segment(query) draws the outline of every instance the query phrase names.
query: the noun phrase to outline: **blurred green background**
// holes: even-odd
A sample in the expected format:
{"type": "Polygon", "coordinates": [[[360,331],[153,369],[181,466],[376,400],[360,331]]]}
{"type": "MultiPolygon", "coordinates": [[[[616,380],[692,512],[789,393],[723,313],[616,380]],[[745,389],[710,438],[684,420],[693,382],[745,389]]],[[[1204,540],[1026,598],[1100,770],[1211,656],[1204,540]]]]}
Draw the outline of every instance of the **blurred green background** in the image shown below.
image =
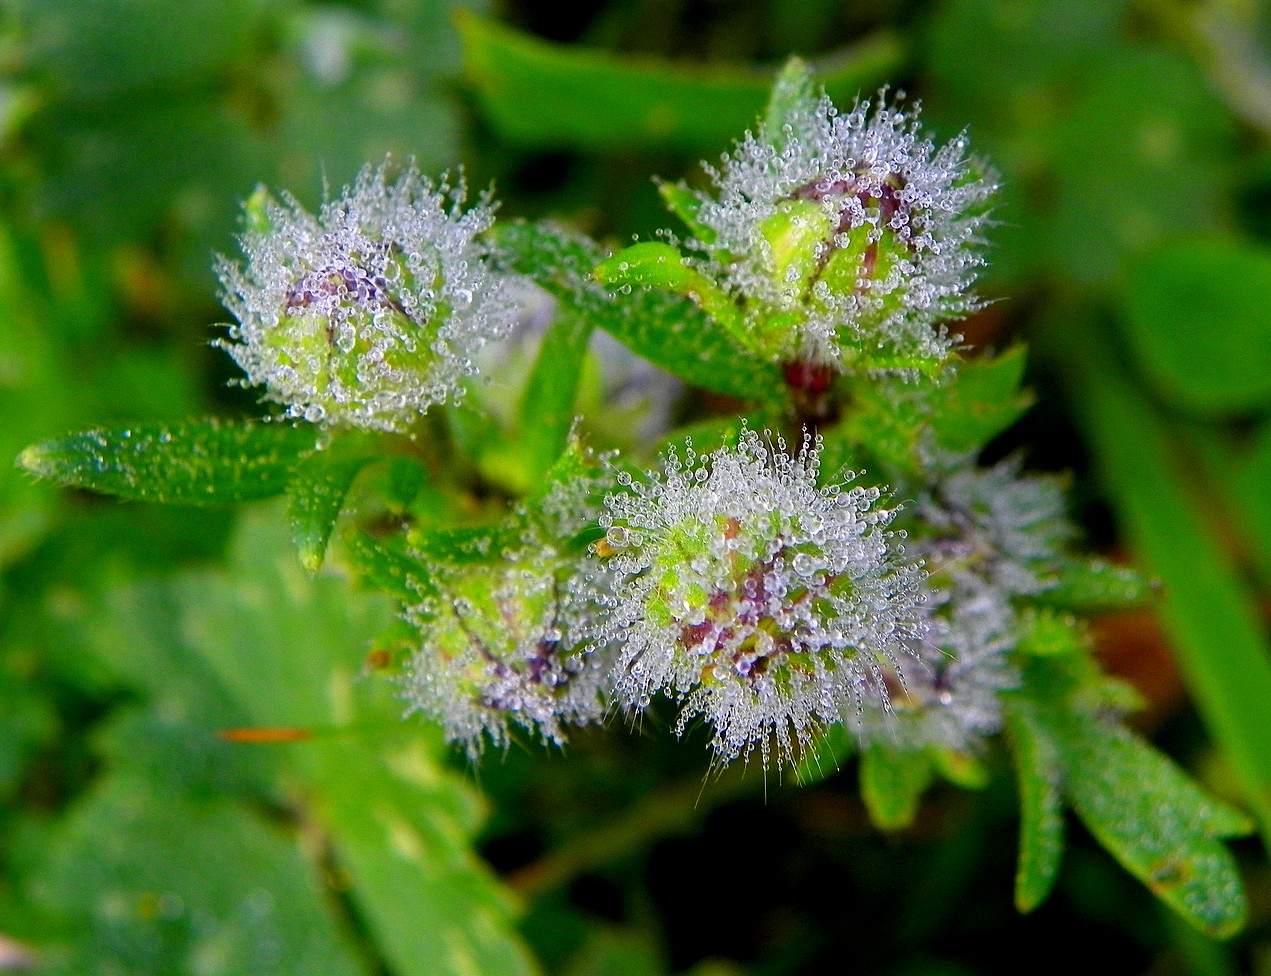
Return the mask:
{"type": "MultiPolygon", "coordinates": [[[[9,0],[0,6],[0,459],[37,440],[94,425],[261,412],[210,340],[220,333],[212,254],[232,254],[239,203],[261,182],[313,205],[386,153],[415,158],[426,172],[463,163],[474,186],[495,185],[504,216],[555,216],[612,244],[668,226],[649,176],[702,182],[699,159],[717,159],[761,109],[772,73],[791,52],[808,57],[840,104],[889,84],[923,101],[926,127],[942,140],[967,127],[975,150],[999,167],[1003,185],[983,292],[994,302],[963,329],[981,347],[1028,340],[1038,406],[989,453],[1023,452],[1031,467],[1072,470],[1077,516],[1092,547],[1139,563],[1163,581],[1156,611],[1118,615],[1095,630],[1109,668],[1134,680],[1149,701],[1139,725],[1216,791],[1256,814],[1271,841],[1271,681],[1265,612],[1271,569],[1271,7],[1256,0],[607,0],[574,4],[260,0],[9,0]]],[[[1053,899],[1027,918],[1011,906],[1017,802],[1004,758],[984,793],[936,789],[913,828],[889,837],[870,829],[849,767],[808,788],[740,768],[707,780],[703,738],[677,743],[659,722],[580,735],[565,755],[519,746],[472,769],[419,721],[396,723],[392,687],[374,671],[367,641],[392,611],[385,601],[299,569],[275,509],[181,510],[124,504],[35,483],[0,463],[0,972],[135,974],[571,974],[1020,973],[1098,966],[1116,973],[1271,973],[1271,873],[1258,840],[1237,844],[1253,906],[1247,932],[1221,945],[1186,930],[1071,823],[1071,848],[1053,899]]]]}

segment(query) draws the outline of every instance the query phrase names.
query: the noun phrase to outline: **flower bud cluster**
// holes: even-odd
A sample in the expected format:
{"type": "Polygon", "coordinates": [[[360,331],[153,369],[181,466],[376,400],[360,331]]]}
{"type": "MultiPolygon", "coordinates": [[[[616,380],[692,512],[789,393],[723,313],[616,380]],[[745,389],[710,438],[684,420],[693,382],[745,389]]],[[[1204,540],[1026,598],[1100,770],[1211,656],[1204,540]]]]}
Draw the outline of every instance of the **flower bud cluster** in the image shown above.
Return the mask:
{"type": "Polygon", "coordinates": [[[411,166],[392,178],[387,165],[364,169],[352,187],[323,206],[316,218],[287,195],[278,201],[261,194],[250,214],[253,224],[241,239],[247,267],[222,259],[218,265],[226,305],[238,320],[223,345],[246,374],[245,384],[265,386],[265,397],[286,407],[288,415],[319,423],[403,431],[429,406],[461,394],[461,377],[473,371],[471,356],[484,343],[507,332],[516,317],[513,280],[490,272],[480,235],[493,224],[492,207],[483,199],[465,212],[466,189],[462,181],[433,184],[411,166]]]}
{"type": "Polygon", "coordinates": [[[885,100],[861,101],[841,115],[827,97],[806,92],[758,135],[748,132],[719,168],[707,167],[717,193],[697,195],[698,235],[688,244],[702,256],[701,271],[720,282],[745,311],[747,339],[754,352],[775,362],[820,364],[840,369],[912,369],[940,364],[959,338],[948,333],[944,324],[980,307],[970,289],[982,260],[980,232],[994,184],[968,156],[964,135],[938,148],[922,134],[916,111],[885,100]]]}
{"type": "Polygon", "coordinates": [[[935,593],[929,605],[928,635],[912,649],[917,663],[908,670],[905,693],[894,701],[897,719],[866,723],[867,735],[914,748],[930,745],[972,750],[1001,727],[1001,692],[1017,684],[1019,676],[1009,657],[1018,640],[1017,598],[1035,595],[1052,586],[1061,548],[1070,536],[1061,486],[1055,478],[1021,475],[1014,460],[984,469],[967,460],[947,468],[919,497],[913,509],[913,551],[926,561],[935,593]]]}
{"type": "Polygon", "coordinates": [[[645,481],[620,476],[625,489],[605,497],[607,534],[601,546],[615,579],[614,596],[597,631],[597,644],[616,646],[619,666],[615,685],[620,702],[640,709],[661,692],[681,702],[677,733],[698,715],[711,725],[716,758],[724,763],[759,748],[765,763],[773,750],[786,762],[810,745],[821,727],[853,717],[868,697],[887,708],[886,673],[895,673],[921,631],[922,571],[903,557],[899,534],[887,528],[895,511],[881,506],[879,491],[858,486],[818,486],[819,446],[807,442],[796,456],[746,429],[735,448],[723,448],[705,457],[668,455],[663,472],[645,481]]]}

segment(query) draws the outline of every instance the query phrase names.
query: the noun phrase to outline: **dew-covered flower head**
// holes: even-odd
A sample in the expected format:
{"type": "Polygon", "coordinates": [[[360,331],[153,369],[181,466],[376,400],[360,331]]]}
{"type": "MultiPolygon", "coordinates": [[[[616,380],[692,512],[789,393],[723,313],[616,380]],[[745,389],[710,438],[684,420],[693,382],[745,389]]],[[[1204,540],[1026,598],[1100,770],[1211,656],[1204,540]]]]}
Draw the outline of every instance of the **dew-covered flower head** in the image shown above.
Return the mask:
{"type": "Polygon", "coordinates": [[[887,528],[895,511],[881,506],[878,490],[844,485],[817,486],[819,451],[810,442],[795,456],[751,431],[744,431],[736,448],[723,448],[705,457],[668,455],[663,472],[646,480],[624,479],[626,488],[605,498],[607,535],[597,549],[615,578],[614,597],[599,637],[618,645],[617,695],[630,706],[643,707],[660,691],[682,703],[677,732],[700,715],[713,730],[713,749],[721,763],[748,754],[757,746],[766,762],[774,744],[781,760],[791,760],[828,723],[850,720],[865,695],[885,700],[884,668],[895,670],[919,628],[923,572],[903,557],[899,536],[887,528]]]}
{"type": "Polygon", "coordinates": [[[537,739],[563,746],[567,727],[600,720],[606,708],[612,668],[604,652],[583,653],[580,625],[597,611],[590,579],[550,547],[537,546],[511,553],[505,562],[471,565],[432,565],[419,602],[406,610],[405,617],[417,630],[419,646],[411,661],[405,689],[411,708],[439,722],[448,740],[464,746],[474,759],[488,744],[505,747],[516,727],[537,739]]]}
{"type": "Polygon", "coordinates": [[[943,324],[980,307],[970,290],[982,259],[980,233],[994,185],[982,166],[967,157],[967,140],[962,134],[940,147],[922,132],[917,108],[880,94],[875,102],[862,100],[841,114],[824,93],[814,96],[805,76],[786,73],[773,96],[774,108],[758,134],[748,133],[718,167],[706,167],[717,192],[699,195],[694,246],[722,271],[725,287],[746,306],[754,350],[776,361],[802,361],[847,368],[915,370],[929,368],[943,362],[957,340],[943,324]]]}
{"type": "Polygon", "coordinates": [[[402,431],[431,405],[461,394],[461,378],[472,371],[471,357],[478,347],[509,330],[516,314],[511,281],[488,270],[481,235],[493,222],[492,208],[484,198],[466,211],[463,181],[432,183],[411,166],[394,176],[388,165],[365,169],[340,197],[325,203],[316,218],[286,194],[278,201],[261,192],[248,207],[249,226],[241,239],[246,267],[222,259],[218,265],[226,305],[238,320],[223,345],[246,374],[245,384],[265,386],[267,398],[286,406],[288,415],[321,422],[402,431]]]}

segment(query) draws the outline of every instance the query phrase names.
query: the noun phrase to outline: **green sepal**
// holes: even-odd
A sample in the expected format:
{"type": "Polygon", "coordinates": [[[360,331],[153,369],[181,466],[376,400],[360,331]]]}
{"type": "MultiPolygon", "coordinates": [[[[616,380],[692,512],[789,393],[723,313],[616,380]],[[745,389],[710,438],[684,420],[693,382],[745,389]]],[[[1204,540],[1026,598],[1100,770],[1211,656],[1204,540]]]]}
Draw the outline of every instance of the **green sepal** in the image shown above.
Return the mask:
{"type": "Polygon", "coordinates": [[[1012,696],[1006,703],[1004,720],[1016,772],[1020,801],[1020,827],[1018,860],[1015,880],[1014,899],[1020,913],[1030,913],[1045,901],[1053,888],[1064,853],[1064,831],[1061,758],[1057,746],[1038,719],[1031,703],[1018,696],[1012,696]]]}
{"type": "Polygon", "coordinates": [[[95,429],[27,447],[17,458],[18,467],[64,486],[81,488],[138,501],[199,506],[235,504],[282,495],[299,463],[316,449],[317,428],[279,423],[230,422],[211,419],[177,424],[148,424],[116,429],[95,429]]]}
{"type": "Polygon", "coordinates": [[[704,244],[712,244],[717,236],[713,228],[701,222],[698,217],[703,201],[702,197],[681,183],[672,183],[661,180],[655,180],[656,187],[661,198],[670,212],[682,221],[691,232],[696,240],[704,244]]]}
{"type": "Polygon", "coordinates": [[[788,133],[784,129],[794,121],[792,117],[801,109],[805,110],[816,105],[815,82],[809,66],[801,58],[791,57],[779,71],[773,85],[760,127],[760,139],[779,150],[785,146],[791,136],[798,137],[803,134],[796,131],[788,133]]]}
{"type": "Polygon", "coordinates": [[[901,830],[911,825],[917,814],[921,797],[930,784],[934,771],[930,757],[924,752],[900,751],[875,743],[862,752],[859,771],[861,794],[871,821],[878,829],[886,831],[901,830]]]}
{"type": "Polygon", "coordinates": [[[301,564],[312,573],[321,568],[332,532],[342,510],[345,499],[356,477],[374,459],[369,456],[341,456],[335,451],[320,451],[310,456],[301,463],[287,488],[288,514],[301,564]]]}

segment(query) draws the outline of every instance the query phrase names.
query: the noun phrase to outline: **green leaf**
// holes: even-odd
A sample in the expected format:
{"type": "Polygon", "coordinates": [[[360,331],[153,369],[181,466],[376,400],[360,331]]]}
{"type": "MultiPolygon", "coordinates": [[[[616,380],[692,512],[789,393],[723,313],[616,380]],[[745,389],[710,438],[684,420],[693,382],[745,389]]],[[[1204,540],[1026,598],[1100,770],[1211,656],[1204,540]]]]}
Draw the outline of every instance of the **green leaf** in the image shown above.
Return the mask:
{"type": "Polygon", "coordinates": [[[67,920],[66,941],[42,947],[60,973],[202,973],[211,976],[237,976],[244,973],[301,976],[317,973],[351,976],[365,972],[318,884],[318,874],[301,853],[300,845],[244,808],[216,799],[190,797],[161,788],[158,781],[122,769],[99,782],[54,829],[46,862],[38,866],[37,899],[50,914],[67,920]]]}
{"type": "Polygon", "coordinates": [[[1035,596],[1037,602],[1057,609],[1087,613],[1128,608],[1147,603],[1156,595],[1156,588],[1150,579],[1134,568],[1115,564],[1101,558],[1075,559],[1065,561],[1059,569],[1055,584],[1035,596]]]}
{"type": "Polygon", "coordinates": [[[1073,616],[1048,608],[1029,607],[1021,612],[1017,626],[1018,630],[1017,649],[1022,654],[1044,657],[1080,654],[1086,650],[1088,643],[1079,621],[1073,616]]]}
{"type": "MultiPolygon", "coordinates": [[[[695,69],[647,58],[639,59],[545,41],[464,12],[456,20],[464,44],[466,72],[484,116],[504,138],[533,145],[603,148],[660,145],[711,152],[727,145],[755,122],[767,98],[772,79],[770,73],[718,67],[695,69]]],[[[853,98],[861,91],[878,86],[897,65],[902,51],[895,36],[877,33],[826,63],[825,85],[834,97],[853,98]]]]}
{"type": "Polygon", "coordinates": [[[404,551],[401,543],[377,540],[363,532],[349,534],[342,546],[343,554],[355,573],[367,587],[391,595],[405,604],[418,602],[427,583],[424,564],[404,551]]]}
{"type": "Polygon", "coordinates": [[[282,424],[231,423],[213,419],[182,424],[137,426],[112,430],[99,429],[44,442],[27,448],[18,456],[17,464],[32,473],[65,486],[78,487],[140,501],[190,505],[217,505],[257,500],[281,494],[301,460],[315,449],[316,429],[282,424]]]}
{"type": "Polygon", "coordinates": [[[1252,826],[1243,815],[1209,798],[1168,759],[1126,730],[1093,717],[1081,716],[1056,727],[1061,734],[1066,791],[1076,812],[1092,833],[1121,864],[1188,921],[1213,937],[1222,938],[1236,933],[1245,923],[1246,905],[1239,872],[1229,852],[1214,838],[1243,834],[1252,826]]]}
{"type": "Polygon", "coordinates": [[[591,276],[606,255],[594,242],[558,227],[511,223],[497,227],[498,257],[507,268],[531,277],[589,324],[607,331],[630,350],[698,387],[750,400],[780,401],[784,396],[784,381],[778,368],[741,354],[733,337],[690,301],[672,294],[641,287],[613,294],[591,276]]]}
{"type": "Polygon", "coordinates": [[[917,814],[921,797],[931,781],[933,772],[930,758],[924,753],[889,749],[876,743],[869,746],[861,755],[859,772],[862,797],[871,820],[878,829],[887,831],[900,830],[911,825],[917,814]]]}
{"type": "Polygon", "coordinates": [[[660,180],[655,180],[659,194],[670,211],[683,222],[697,240],[708,244],[714,241],[716,236],[715,230],[699,220],[698,215],[703,201],[702,197],[681,183],[671,183],[660,180]]]}
{"type": "MultiPolygon", "coordinates": [[[[1124,521],[1131,545],[1163,583],[1159,609],[1190,690],[1209,729],[1229,757],[1248,804],[1258,820],[1265,846],[1271,849],[1271,737],[1271,657],[1257,607],[1226,552],[1195,511],[1182,487],[1195,473],[1195,465],[1175,456],[1175,447],[1160,417],[1112,371],[1096,346],[1078,360],[1081,396],[1076,397],[1094,444],[1098,464],[1112,501],[1124,521]]],[[[1087,329],[1087,342],[1096,343],[1093,327],[1087,329]]]]}
{"type": "Polygon", "coordinates": [[[1223,414],[1256,409],[1271,404],[1271,306],[1264,300],[1271,287],[1271,248],[1245,242],[1198,238],[1176,239],[1144,256],[1132,267],[1123,296],[1125,334],[1139,363],[1160,392],[1187,409],[1208,414],[1223,414]]]}
{"type": "Polygon", "coordinates": [[[948,380],[931,393],[929,410],[930,422],[937,444],[945,450],[961,453],[977,450],[1013,424],[1033,403],[1033,395],[1020,389],[1026,362],[1026,350],[1021,344],[995,357],[986,356],[962,362],[948,380]]]}
{"type": "Polygon", "coordinates": [[[1064,850],[1064,830],[1061,787],[1062,770],[1059,750],[1046,729],[1038,720],[1030,703],[1014,697],[1006,706],[1005,721],[1016,769],[1020,801],[1021,819],[1018,863],[1015,882],[1015,903],[1021,913],[1031,912],[1045,901],[1054,885],[1064,850]]]}
{"type": "Polygon", "coordinates": [[[856,739],[841,722],[828,727],[823,735],[801,757],[794,772],[796,782],[807,785],[821,781],[839,770],[856,749],[856,739]]]}
{"type": "Polygon", "coordinates": [[[520,413],[520,443],[533,480],[541,478],[565,448],[575,417],[575,408],[581,372],[593,326],[587,317],[563,306],[543,336],[538,355],[524,391],[520,413]]]}
{"type": "Polygon", "coordinates": [[[324,450],[310,456],[303,462],[287,488],[288,514],[301,564],[312,573],[321,568],[332,531],[342,510],[344,501],[357,475],[372,459],[368,457],[340,457],[324,450]]]}
{"type": "Polygon", "coordinates": [[[248,517],[234,547],[228,574],[194,574],[180,580],[187,636],[258,726],[309,729],[314,733],[303,742],[284,747],[302,783],[316,827],[325,833],[356,910],[393,972],[408,976],[468,976],[472,973],[528,974],[535,969],[514,930],[511,899],[472,849],[485,812],[466,778],[446,770],[444,743],[419,722],[403,723],[395,687],[362,675],[366,641],[390,619],[388,601],[351,595],[341,579],[306,574],[289,555],[289,539],[271,518],[248,517]]]}
{"type": "Polygon", "coordinates": [[[689,264],[674,246],[661,242],[646,242],[632,245],[613,255],[597,266],[593,273],[598,281],[613,288],[626,289],[641,287],[660,288],[689,299],[740,341],[744,341],[745,327],[740,311],[729,296],[716,283],[689,264]]]}

